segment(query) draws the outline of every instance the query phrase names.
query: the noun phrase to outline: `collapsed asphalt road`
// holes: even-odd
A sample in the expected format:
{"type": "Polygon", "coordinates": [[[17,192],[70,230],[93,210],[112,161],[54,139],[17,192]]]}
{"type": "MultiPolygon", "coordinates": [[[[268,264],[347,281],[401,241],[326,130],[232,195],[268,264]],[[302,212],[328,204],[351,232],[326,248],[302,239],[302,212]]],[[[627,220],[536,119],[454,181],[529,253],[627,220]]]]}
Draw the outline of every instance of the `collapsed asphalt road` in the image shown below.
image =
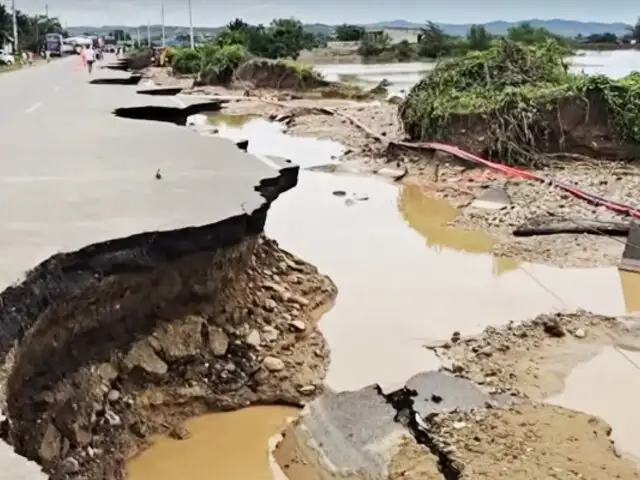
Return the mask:
{"type": "MultiPolygon", "coordinates": [[[[108,263],[114,266],[127,262],[122,255],[139,233],[154,232],[145,242],[158,246],[163,232],[211,225],[229,218],[249,230],[261,231],[268,199],[272,199],[281,191],[296,184],[297,166],[263,162],[241,151],[229,141],[204,137],[174,125],[117,118],[112,113],[117,107],[142,105],[135,86],[114,86],[92,85],[88,81],[99,76],[109,79],[120,78],[116,72],[98,71],[90,78],[86,71],[77,69],[73,59],[65,59],[50,65],[28,68],[0,77],[0,123],[3,127],[3,161],[0,165],[0,200],[11,208],[6,210],[0,226],[0,282],[4,291],[0,325],[1,354],[4,359],[14,342],[24,336],[40,311],[85,283],[108,274],[103,264],[89,264],[83,273],[67,262],[67,256],[57,254],[82,249],[81,258],[103,249],[108,255],[108,263]],[[46,263],[23,279],[25,273],[56,254],[54,261],[46,263]],[[162,170],[161,182],[154,174],[162,170]],[[96,246],[117,238],[123,240],[96,246]],[[60,286],[54,292],[50,287],[55,283],[60,286]]],[[[33,464],[18,459],[5,444],[0,444],[0,468],[12,479],[33,478],[38,469],[33,464]]],[[[183,254],[189,246],[179,240],[168,255],[183,254]]],[[[219,234],[207,240],[210,249],[216,241],[232,241],[219,234]]],[[[137,263],[143,260],[138,252],[137,263]]]]}

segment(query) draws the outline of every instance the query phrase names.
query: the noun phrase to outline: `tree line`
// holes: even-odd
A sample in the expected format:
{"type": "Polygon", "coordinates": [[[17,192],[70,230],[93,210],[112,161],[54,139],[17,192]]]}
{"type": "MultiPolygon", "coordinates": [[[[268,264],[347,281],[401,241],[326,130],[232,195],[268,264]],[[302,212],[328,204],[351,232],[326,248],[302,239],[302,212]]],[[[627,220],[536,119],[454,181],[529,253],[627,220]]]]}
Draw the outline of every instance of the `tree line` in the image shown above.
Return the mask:
{"type": "MultiPolygon", "coordinates": [[[[394,44],[389,35],[382,30],[376,31],[368,31],[363,27],[357,25],[345,24],[335,27],[334,40],[346,42],[360,42],[359,53],[365,57],[386,57],[403,61],[419,58],[431,59],[462,54],[472,51],[482,51],[490,48],[498,36],[492,34],[482,25],[471,25],[465,37],[460,37],[447,34],[434,22],[427,21],[419,31],[415,43],[404,40],[394,44]]],[[[628,43],[634,40],[640,43],[640,17],[635,25],[622,37],[609,32],[587,36],[579,36],[573,39],[557,35],[543,27],[535,27],[526,22],[511,27],[504,36],[512,40],[529,45],[538,44],[552,39],[562,47],[569,51],[575,48],[614,48],[623,43],[628,43]]]]}
{"type": "MultiPolygon", "coordinates": [[[[44,36],[49,33],[57,33],[67,35],[58,18],[39,14],[29,15],[18,10],[16,13],[18,36],[18,46],[19,50],[24,50],[37,51],[42,47],[44,40],[44,36]]],[[[4,43],[13,44],[13,23],[12,12],[4,5],[0,3],[0,48],[4,43]]]]}

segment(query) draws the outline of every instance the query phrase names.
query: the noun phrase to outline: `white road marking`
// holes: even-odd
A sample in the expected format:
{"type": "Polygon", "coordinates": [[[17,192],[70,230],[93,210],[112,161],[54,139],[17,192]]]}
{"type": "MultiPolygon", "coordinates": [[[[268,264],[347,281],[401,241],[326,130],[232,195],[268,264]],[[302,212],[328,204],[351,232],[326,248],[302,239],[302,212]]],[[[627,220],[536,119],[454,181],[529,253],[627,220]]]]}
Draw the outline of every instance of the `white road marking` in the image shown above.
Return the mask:
{"type": "Polygon", "coordinates": [[[28,114],[33,112],[41,106],[41,102],[37,102],[34,104],[24,112],[28,114]]]}

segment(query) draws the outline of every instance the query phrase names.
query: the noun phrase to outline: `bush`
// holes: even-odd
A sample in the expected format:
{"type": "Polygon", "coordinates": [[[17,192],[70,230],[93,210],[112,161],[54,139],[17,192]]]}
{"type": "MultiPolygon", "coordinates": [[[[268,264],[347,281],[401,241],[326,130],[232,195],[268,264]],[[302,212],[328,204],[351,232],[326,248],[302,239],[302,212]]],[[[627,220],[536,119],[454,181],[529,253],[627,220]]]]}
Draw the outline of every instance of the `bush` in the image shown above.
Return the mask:
{"type": "Polygon", "coordinates": [[[231,81],[234,72],[239,65],[247,58],[247,54],[244,48],[240,45],[232,45],[220,46],[212,44],[205,44],[194,49],[186,48],[177,49],[173,52],[171,65],[175,73],[197,75],[202,82],[212,84],[216,83],[225,84],[231,81]]]}
{"type": "Polygon", "coordinates": [[[431,73],[412,88],[398,111],[406,131],[412,138],[431,141],[436,140],[458,139],[464,143],[475,135],[479,146],[486,148],[482,153],[512,164],[519,163],[534,165],[542,160],[541,153],[552,145],[561,145],[573,133],[564,129],[584,126],[590,111],[591,102],[596,100],[604,104],[605,118],[600,120],[606,129],[610,123],[618,140],[636,144],[640,143],[640,74],[634,74],[618,82],[604,77],[569,74],[564,59],[565,47],[550,39],[541,44],[529,46],[501,38],[486,52],[471,52],[463,57],[440,61],[431,73]],[[562,116],[568,112],[573,116],[573,127],[562,124],[562,116]]]}

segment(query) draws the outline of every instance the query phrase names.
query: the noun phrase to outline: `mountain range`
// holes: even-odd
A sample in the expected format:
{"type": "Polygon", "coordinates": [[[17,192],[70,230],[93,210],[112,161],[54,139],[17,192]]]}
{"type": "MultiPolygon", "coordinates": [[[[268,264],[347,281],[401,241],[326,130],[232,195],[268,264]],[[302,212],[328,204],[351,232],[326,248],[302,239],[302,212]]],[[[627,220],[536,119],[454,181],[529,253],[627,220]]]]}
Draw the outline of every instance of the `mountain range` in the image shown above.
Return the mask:
{"type": "MultiPolygon", "coordinates": [[[[543,27],[556,34],[568,37],[585,36],[608,32],[621,36],[628,32],[631,25],[624,23],[585,22],[561,19],[542,20],[538,19],[531,19],[518,22],[495,21],[483,24],[490,33],[497,35],[505,35],[508,29],[520,23],[526,22],[535,27],[543,27]]],[[[117,29],[135,34],[139,27],[142,37],[146,37],[147,31],[147,25],[137,27],[118,25],[106,25],[102,26],[71,26],[67,28],[70,35],[79,35],[86,33],[102,35],[117,29]]],[[[425,25],[398,19],[362,25],[369,29],[397,28],[402,29],[419,29],[425,25]]],[[[465,36],[471,24],[443,24],[436,24],[448,35],[465,36]]],[[[316,33],[330,34],[335,26],[317,23],[305,24],[305,28],[309,31],[316,33]]],[[[184,26],[165,26],[167,38],[171,38],[180,33],[188,33],[188,28],[184,26]]],[[[200,34],[211,34],[223,27],[204,27],[198,26],[194,29],[200,34]]],[[[153,38],[159,36],[161,25],[150,25],[153,38]]]]}

